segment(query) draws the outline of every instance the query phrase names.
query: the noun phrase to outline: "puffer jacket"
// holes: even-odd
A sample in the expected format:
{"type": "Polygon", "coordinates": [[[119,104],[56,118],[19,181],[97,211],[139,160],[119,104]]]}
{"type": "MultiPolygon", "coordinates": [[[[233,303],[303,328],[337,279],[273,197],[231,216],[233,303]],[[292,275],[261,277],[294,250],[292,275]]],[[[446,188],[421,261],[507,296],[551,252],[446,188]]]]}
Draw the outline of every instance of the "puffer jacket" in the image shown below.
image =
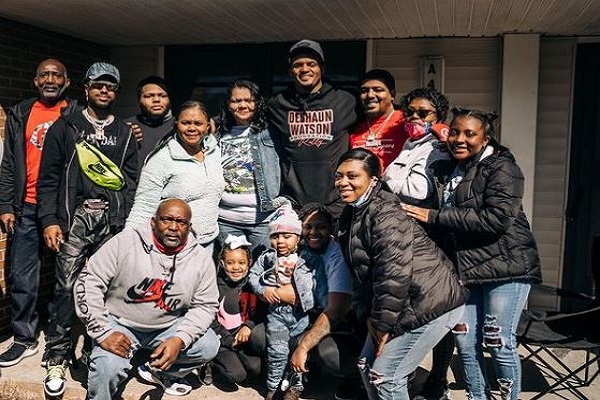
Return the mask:
{"type": "Polygon", "coordinates": [[[524,177],[513,156],[506,148],[500,146],[493,154],[479,161],[481,153],[465,165],[466,171],[462,180],[455,189],[454,206],[429,211],[429,224],[434,225],[437,229],[450,232],[453,239],[457,266],[461,281],[466,285],[506,282],[518,280],[536,283],[541,282],[541,270],[537,247],[528,222],[522,208],[522,199],[524,191],[524,177]]]}
{"type": "Polygon", "coordinates": [[[418,328],[465,303],[469,292],[459,283],[452,263],[428,236],[423,228],[402,211],[400,201],[385,183],[378,182],[367,201],[359,206],[346,206],[340,219],[339,241],[346,261],[353,269],[355,280],[355,289],[354,308],[360,320],[370,317],[373,325],[380,331],[389,333],[393,337],[418,328]]]}

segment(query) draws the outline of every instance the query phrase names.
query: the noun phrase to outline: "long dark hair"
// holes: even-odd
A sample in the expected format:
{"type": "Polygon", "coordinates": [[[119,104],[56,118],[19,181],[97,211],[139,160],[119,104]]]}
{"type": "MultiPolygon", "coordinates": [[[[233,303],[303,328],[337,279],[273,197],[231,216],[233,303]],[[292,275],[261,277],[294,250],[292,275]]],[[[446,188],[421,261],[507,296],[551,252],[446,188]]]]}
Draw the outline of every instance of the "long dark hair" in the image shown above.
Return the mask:
{"type": "Polygon", "coordinates": [[[370,151],[366,149],[358,147],[347,151],[339,158],[336,168],[340,166],[343,162],[350,160],[357,160],[362,161],[365,165],[365,169],[370,176],[371,177],[375,177],[379,179],[381,174],[381,167],[380,162],[376,155],[370,151]]]}
{"type": "Polygon", "coordinates": [[[254,115],[250,125],[260,132],[267,127],[266,103],[258,85],[250,80],[244,79],[237,79],[228,86],[227,95],[223,102],[221,109],[220,116],[221,127],[228,131],[236,124],[234,117],[229,109],[229,101],[235,88],[244,88],[249,90],[255,101],[255,106],[254,115]]]}

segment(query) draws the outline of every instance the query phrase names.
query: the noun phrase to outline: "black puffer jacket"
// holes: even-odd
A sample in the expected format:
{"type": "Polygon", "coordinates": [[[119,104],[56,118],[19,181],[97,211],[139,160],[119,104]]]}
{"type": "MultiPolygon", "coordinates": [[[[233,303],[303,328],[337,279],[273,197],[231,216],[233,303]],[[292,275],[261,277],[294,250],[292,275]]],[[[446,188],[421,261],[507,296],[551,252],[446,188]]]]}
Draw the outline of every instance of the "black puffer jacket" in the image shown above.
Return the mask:
{"type": "Polygon", "coordinates": [[[454,206],[430,211],[429,220],[436,228],[452,234],[456,255],[456,261],[461,281],[466,285],[504,282],[520,280],[536,283],[541,281],[541,271],[537,248],[526,217],[522,209],[522,199],[524,191],[524,177],[513,156],[506,148],[501,148],[479,162],[480,154],[467,164],[465,175],[455,190],[454,206]]]}
{"type": "Polygon", "coordinates": [[[428,236],[422,227],[403,212],[398,197],[383,183],[378,183],[366,203],[356,207],[346,205],[340,220],[340,243],[346,262],[353,268],[355,279],[355,308],[360,320],[370,317],[374,326],[379,330],[395,336],[420,327],[465,303],[468,292],[459,282],[451,262],[428,236]]]}

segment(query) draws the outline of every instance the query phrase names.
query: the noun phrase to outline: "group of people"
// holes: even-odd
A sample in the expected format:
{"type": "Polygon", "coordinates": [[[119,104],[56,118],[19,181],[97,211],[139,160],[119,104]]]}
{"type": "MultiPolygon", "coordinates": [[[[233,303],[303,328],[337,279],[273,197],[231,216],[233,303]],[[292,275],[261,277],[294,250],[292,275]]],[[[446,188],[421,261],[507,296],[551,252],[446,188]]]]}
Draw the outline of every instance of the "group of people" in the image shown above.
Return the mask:
{"type": "Polygon", "coordinates": [[[298,400],[304,387],[303,374],[313,367],[346,379],[335,398],[351,399],[362,393],[370,399],[445,399],[448,393],[447,372],[456,345],[469,397],[476,400],[490,398],[490,383],[484,372],[484,346],[492,355],[502,399],[519,399],[521,375],[515,340],[516,325],[532,284],[542,280],[536,245],[521,205],[525,180],[510,151],[495,140],[494,114],[455,107],[449,125],[445,124],[450,106],[446,97],[433,88],[415,88],[395,104],[395,79],[387,70],[373,69],[362,76],[358,97],[323,78],[325,56],[318,42],[305,39],[293,45],[289,53],[290,87],[267,100],[254,82],[242,78],[231,83],[220,114],[211,117],[202,102],[188,100],[173,115],[166,81],[153,75],[142,80],[137,88],[141,114],[121,121],[112,110],[122,80],[116,67],[103,61],[91,65],[84,78],[85,106],[63,96],[70,83],[65,66],[55,59],[42,60],[33,79],[40,96],[20,103],[9,109],[0,175],[0,223],[10,237],[10,274],[13,344],[0,355],[0,367],[9,367],[38,352],[38,318],[36,307],[43,244],[55,253],[55,286],[49,314],[42,364],[47,370],[43,388],[50,397],[62,396],[66,386],[66,370],[73,356],[72,327],[77,315],[88,332],[81,355],[88,368],[88,399],[112,399],[131,372],[173,395],[187,395],[192,388],[185,376],[196,369],[202,382],[209,385],[215,372],[237,385],[266,370],[266,399],[298,400]],[[431,349],[434,366],[420,394],[408,393],[413,372],[431,349]]]}

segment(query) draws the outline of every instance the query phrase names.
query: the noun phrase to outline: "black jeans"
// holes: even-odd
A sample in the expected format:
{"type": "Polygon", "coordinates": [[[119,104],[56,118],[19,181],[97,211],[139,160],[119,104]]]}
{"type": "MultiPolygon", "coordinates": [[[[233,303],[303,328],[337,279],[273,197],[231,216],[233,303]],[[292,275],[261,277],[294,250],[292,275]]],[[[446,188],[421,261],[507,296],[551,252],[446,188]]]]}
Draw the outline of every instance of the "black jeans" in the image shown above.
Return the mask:
{"type": "Polygon", "coordinates": [[[36,218],[36,205],[25,202],[21,214],[16,221],[14,233],[10,247],[10,273],[9,277],[12,320],[12,327],[15,341],[23,344],[30,345],[36,341],[36,331],[39,317],[36,308],[40,280],[41,258],[40,235],[41,231],[36,218]]]}
{"type": "Polygon", "coordinates": [[[67,362],[71,355],[71,330],[75,317],[73,293],[73,286],[86,261],[94,252],[112,236],[108,219],[108,210],[87,199],[82,205],[77,207],[71,229],[56,256],[56,268],[55,272],[56,282],[53,299],[49,306],[50,319],[46,335],[46,346],[43,359],[48,360],[52,359],[67,362]]]}

